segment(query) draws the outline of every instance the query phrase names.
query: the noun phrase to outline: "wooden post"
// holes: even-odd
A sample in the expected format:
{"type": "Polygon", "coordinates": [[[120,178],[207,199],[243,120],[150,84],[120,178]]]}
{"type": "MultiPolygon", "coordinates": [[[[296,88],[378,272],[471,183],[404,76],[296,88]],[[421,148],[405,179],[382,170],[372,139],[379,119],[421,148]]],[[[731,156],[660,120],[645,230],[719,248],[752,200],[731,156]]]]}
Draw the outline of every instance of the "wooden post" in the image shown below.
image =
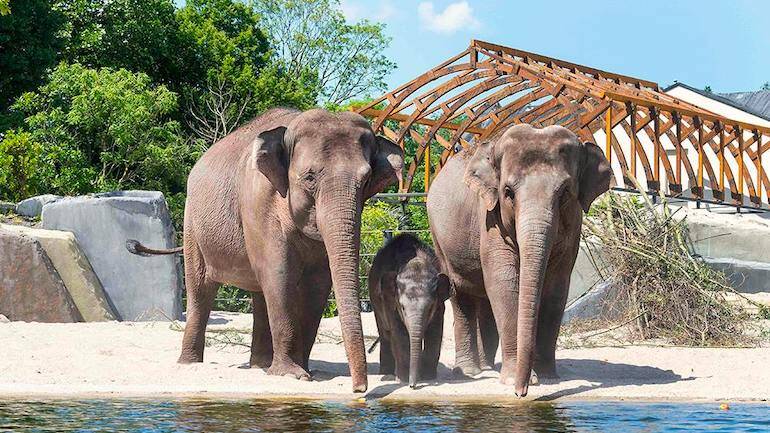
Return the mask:
{"type": "Polygon", "coordinates": [[[612,133],[612,103],[611,101],[606,113],[605,125],[606,143],[606,148],[605,153],[607,160],[611,162],[611,147],[612,139],[611,141],[612,133]]]}
{"type": "Polygon", "coordinates": [[[703,137],[703,126],[701,121],[699,117],[694,117],[693,119],[697,127],[698,135],[698,163],[697,184],[698,190],[697,194],[699,198],[704,198],[704,181],[703,176],[704,166],[703,168],[704,160],[704,153],[703,146],[704,148],[703,137]]]}
{"type": "Polygon", "coordinates": [[[725,140],[724,127],[721,123],[717,122],[714,126],[719,128],[719,167],[720,177],[719,184],[723,194],[726,190],[725,179],[725,169],[724,158],[725,140]]]}
{"type": "Polygon", "coordinates": [[[424,188],[426,193],[428,192],[430,181],[430,142],[425,143],[425,152],[424,161],[425,165],[424,184],[424,188]]]}
{"type": "Polygon", "coordinates": [[[661,190],[660,173],[660,147],[661,147],[659,138],[660,136],[660,132],[659,115],[657,109],[651,107],[650,111],[650,115],[653,116],[653,128],[654,162],[654,172],[655,180],[658,184],[658,190],[661,190]]]}
{"type": "Polygon", "coordinates": [[[738,142],[738,152],[739,150],[738,159],[738,192],[740,195],[739,200],[738,198],[739,205],[743,205],[744,183],[743,173],[744,169],[744,160],[743,156],[744,148],[743,132],[739,126],[733,126],[734,131],[736,131],[738,142]]]}
{"type": "Polygon", "coordinates": [[[637,177],[636,165],[637,161],[637,153],[638,139],[636,133],[636,121],[637,113],[636,106],[631,103],[626,103],[627,111],[630,115],[631,143],[631,164],[630,168],[632,176],[635,178],[637,177]]]}
{"type": "Polygon", "coordinates": [[[762,199],[762,186],[763,188],[762,179],[763,175],[762,158],[762,135],[758,129],[754,129],[754,133],[755,139],[757,143],[757,158],[756,163],[757,173],[756,188],[757,196],[758,200],[757,205],[761,205],[762,199]]]}
{"type": "Polygon", "coordinates": [[[681,174],[682,165],[681,167],[682,156],[681,133],[681,118],[677,112],[671,112],[675,122],[675,129],[676,127],[675,135],[676,159],[675,157],[676,167],[675,175],[676,177],[676,183],[680,188],[680,192],[683,186],[681,179],[682,179],[681,174]]]}

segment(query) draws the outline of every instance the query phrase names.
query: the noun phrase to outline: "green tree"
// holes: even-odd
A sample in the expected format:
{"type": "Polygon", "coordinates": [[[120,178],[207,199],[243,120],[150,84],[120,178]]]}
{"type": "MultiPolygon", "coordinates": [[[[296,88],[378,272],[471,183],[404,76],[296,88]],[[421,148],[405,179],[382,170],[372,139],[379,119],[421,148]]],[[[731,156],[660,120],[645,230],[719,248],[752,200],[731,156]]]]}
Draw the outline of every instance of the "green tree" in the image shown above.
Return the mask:
{"type": "Polygon", "coordinates": [[[770,90],[770,82],[766,82],[762,85],[761,90],[770,90]]]}
{"type": "Polygon", "coordinates": [[[7,132],[0,142],[0,196],[10,200],[17,201],[27,197],[30,190],[34,189],[35,178],[38,167],[38,155],[40,151],[40,144],[34,141],[30,133],[12,130],[7,132]]]}
{"type": "Polygon", "coordinates": [[[354,24],[348,24],[340,11],[340,0],[256,0],[255,5],[269,34],[276,56],[286,64],[289,72],[298,77],[305,71],[311,70],[316,72],[323,101],[330,104],[340,104],[350,99],[365,96],[370,92],[385,89],[384,78],[396,65],[382,54],[391,41],[384,33],[384,24],[363,20],[354,24]]]}
{"type": "Polygon", "coordinates": [[[268,40],[260,28],[259,16],[251,7],[233,0],[190,0],[177,14],[181,32],[186,40],[190,40],[199,60],[200,74],[205,77],[196,86],[191,86],[185,94],[188,104],[188,124],[207,144],[211,144],[238,127],[242,123],[271,107],[283,105],[304,109],[314,105],[317,95],[317,85],[314,75],[306,70],[290,75],[283,66],[270,58],[268,40]]]}
{"type": "Polygon", "coordinates": [[[64,17],[52,8],[52,0],[4,0],[4,7],[0,4],[0,11],[11,9],[13,13],[0,15],[0,118],[0,131],[4,131],[10,127],[12,122],[8,117],[7,109],[20,94],[34,89],[42,83],[47,69],[55,64],[57,53],[64,45],[58,34],[64,23],[64,17]]]}
{"type": "Polygon", "coordinates": [[[201,79],[199,61],[191,47],[191,41],[186,40],[180,32],[176,17],[176,8],[171,0],[58,0],[56,7],[68,18],[63,34],[67,42],[62,58],[69,63],[79,63],[92,68],[107,67],[145,73],[157,82],[165,84],[173,90],[179,90],[182,83],[198,83],[201,79]]]}
{"type": "Polygon", "coordinates": [[[10,0],[0,0],[0,16],[6,15],[10,14],[10,0]]]}
{"type": "Polygon", "coordinates": [[[171,116],[178,108],[177,95],[163,86],[154,86],[147,75],[124,70],[90,69],[78,64],[73,65],[61,64],[51,74],[48,82],[36,92],[24,94],[13,107],[26,114],[25,129],[33,141],[41,144],[36,176],[49,192],[64,194],[80,194],[94,191],[133,188],[157,189],[171,194],[184,191],[185,177],[195,155],[181,137],[179,124],[171,116]]]}

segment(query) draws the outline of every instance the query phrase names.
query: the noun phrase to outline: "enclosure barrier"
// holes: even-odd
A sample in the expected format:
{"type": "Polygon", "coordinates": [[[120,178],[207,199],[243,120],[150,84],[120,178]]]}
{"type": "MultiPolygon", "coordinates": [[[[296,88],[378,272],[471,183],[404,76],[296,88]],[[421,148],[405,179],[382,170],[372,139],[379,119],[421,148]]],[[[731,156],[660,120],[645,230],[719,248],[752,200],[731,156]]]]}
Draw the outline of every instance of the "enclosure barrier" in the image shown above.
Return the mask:
{"type": "Polygon", "coordinates": [[[602,147],[613,168],[615,190],[636,191],[629,175],[639,180],[648,194],[768,210],[768,179],[764,166],[765,153],[770,145],[770,128],[730,119],[664,93],[656,83],[609,72],[482,41],[473,40],[467,49],[411,81],[354,110],[372,119],[372,128],[400,145],[413,158],[399,187],[400,192],[411,192],[419,166],[423,165],[425,190],[447,160],[459,150],[518,123],[528,123],[538,127],[561,125],[575,132],[582,140],[594,142],[602,147]],[[431,161],[431,151],[439,159],[431,161]]]}

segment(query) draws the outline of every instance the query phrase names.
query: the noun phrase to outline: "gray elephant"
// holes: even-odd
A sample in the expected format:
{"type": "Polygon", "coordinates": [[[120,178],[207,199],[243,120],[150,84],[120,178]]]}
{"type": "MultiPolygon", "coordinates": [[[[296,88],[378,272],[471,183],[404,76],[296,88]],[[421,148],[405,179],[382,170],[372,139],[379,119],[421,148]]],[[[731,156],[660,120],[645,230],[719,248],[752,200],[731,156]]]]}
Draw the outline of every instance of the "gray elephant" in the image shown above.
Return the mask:
{"type": "Polygon", "coordinates": [[[418,380],[431,380],[436,378],[443,332],[444,302],[449,298],[449,281],[446,275],[439,272],[439,263],[433,251],[413,235],[401,234],[389,242],[375,257],[368,278],[370,295],[380,338],[380,374],[387,375],[396,374],[401,381],[409,383],[410,387],[415,388],[418,380]]]}
{"type": "MultiPolygon", "coordinates": [[[[330,290],[334,286],[344,343],[355,393],[367,390],[366,362],[358,292],[358,276],[361,210],[365,200],[400,179],[403,163],[403,151],[389,140],[375,135],[364,117],[348,112],[335,114],[319,109],[303,112],[286,109],[272,109],[214,144],[194,166],[189,176],[184,222],[184,253],[187,296],[187,321],[179,363],[202,362],[206,325],[219,284],[230,284],[253,292],[253,331],[251,365],[267,368],[267,373],[309,380],[308,359],[330,290]]],[[[158,251],[133,244],[133,249],[147,254],[172,251],[158,251]]]]}
{"type": "Polygon", "coordinates": [[[587,212],[596,197],[608,190],[611,172],[609,163],[595,144],[582,142],[568,129],[558,126],[536,129],[528,125],[516,125],[496,137],[465,150],[450,160],[437,176],[428,195],[427,208],[437,254],[454,288],[452,302],[455,319],[456,368],[473,375],[479,371],[478,334],[499,332],[503,359],[500,377],[501,383],[514,385],[517,395],[526,396],[532,369],[542,377],[556,377],[555,348],[568,291],[570,276],[578,252],[583,210],[587,212]],[[477,316],[479,299],[489,299],[496,326],[477,332],[477,324],[486,318],[477,316]]]}

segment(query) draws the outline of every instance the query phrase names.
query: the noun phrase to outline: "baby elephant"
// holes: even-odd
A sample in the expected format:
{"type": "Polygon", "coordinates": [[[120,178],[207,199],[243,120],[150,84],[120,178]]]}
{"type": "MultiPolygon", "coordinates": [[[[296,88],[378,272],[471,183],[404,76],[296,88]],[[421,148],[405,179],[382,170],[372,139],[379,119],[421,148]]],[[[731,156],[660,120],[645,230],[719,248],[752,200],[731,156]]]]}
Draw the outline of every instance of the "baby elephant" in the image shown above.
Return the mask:
{"type": "Polygon", "coordinates": [[[375,257],[369,275],[369,289],[380,338],[380,375],[396,375],[403,382],[408,381],[410,387],[415,388],[418,379],[431,380],[436,378],[443,329],[444,303],[449,296],[449,280],[445,274],[439,272],[439,263],[432,249],[412,235],[402,234],[390,241],[375,257]]]}

